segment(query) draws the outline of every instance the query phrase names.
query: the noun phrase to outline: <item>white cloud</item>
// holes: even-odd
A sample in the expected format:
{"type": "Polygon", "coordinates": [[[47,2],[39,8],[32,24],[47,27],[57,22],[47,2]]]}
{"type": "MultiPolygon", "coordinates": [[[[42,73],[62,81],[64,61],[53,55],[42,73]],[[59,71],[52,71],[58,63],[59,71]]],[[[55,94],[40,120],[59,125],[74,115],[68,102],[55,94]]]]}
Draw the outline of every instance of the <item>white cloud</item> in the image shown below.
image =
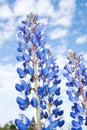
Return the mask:
{"type": "Polygon", "coordinates": [[[27,0],[27,2],[24,1],[26,0],[16,0],[16,2],[14,2],[13,7],[13,11],[15,16],[21,16],[22,14],[22,16],[27,14],[31,12],[38,13],[40,15],[46,15],[44,16],[48,15],[51,15],[53,12],[53,7],[50,2],[50,0],[46,1],[48,0],[38,0],[40,1],[32,0],[27,0]]]}
{"type": "Polygon", "coordinates": [[[76,43],[79,44],[83,44],[87,42],[87,35],[83,35],[81,36],[76,39],[76,43]]]}
{"type": "Polygon", "coordinates": [[[13,15],[13,14],[8,4],[4,4],[0,6],[0,19],[4,20],[7,19],[11,18],[13,15]]]}
{"type": "Polygon", "coordinates": [[[0,78],[0,91],[9,91],[13,90],[15,82],[18,81],[16,71],[16,66],[14,65],[8,64],[6,65],[0,65],[0,75],[1,73],[0,78]]]}
{"type": "Polygon", "coordinates": [[[60,0],[59,3],[59,7],[54,19],[53,19],[51,24],[55,26],[56,25],[60,25],[64,27],[70,27],[73,21],[74,14],[75,12],[75,3],[76,5],[75,0],[71,0],[73,1],[69,0],[64,1],[66,0],[60,0]]]}
{"type": "Polygon", "coordinates": [[[55,29],[51,32],[49,33],[50,37],[50,39],[59,39],[65,37],[67,35],[68,31],[67,29],[57,28],[55,29]]]}
{"type": "Polygon", "coordinates": [[[1,104],[0,109],[0,118],[1,116],[0,121],[0,125],[4,125],[6,123],[11,120],[14,120],[15,116],[16,117],[18,109],[17,107],[18,107],[16,103],[17,91],[16,93],[15,87],[15,83],[18,82],[18,78],[16,77],[18,77],[16,71],[16,65],[7,64],[5,65],[0,65],[0,100],[1,104]]]}
{"type": "Polygon", "coordinates": [[[83,55],[84,63],[87,67],[87,53],[85,53],[84,51],[79,53],[83,55]]]}
{"type": "Polygon", "coordinates": [[[11,40],[15,37],[16,24],[15,19],[11,18],[10,18],[7,23],[1,22],[0,25],[1,28],[0,33],[0,44],[2,44],[6,42],[4,41],[11,40]]]}
{"type": "Polygon", "coordinates": [[[15,22],[16,17],[19,16],[24,16],[31,12],[39,13],[37,14],[46,17],[41,19],[45,24],[51,24],[52,22],[52,26],[56,26],[56,30],[55,28],[51,34],[50,32],[51,38],[51,39],[55,39],[65,37],[68,33],[67,29],[63,29],[58,27],[57,26],[61,25],[65,27],[69,27],[71,25],[73,16],[74,15],[75,7],[75,0],[72,1],[68,0],[67,1],[63,0],[59,1],[59,6],[58,11],[55,11],[53,7],[53,5],[52,5],[50,0],[46,1],[48,0],[37,0],[39,1],[33,0],[27,0],[27,2],[24,1],[26,0],[15,0],[17,1],[13,1],[15,2],[10,6],[6,3],[2,5],[1,4],[0,12],[4,12],[2,13],[0,13],[0,18],[3,19],[7,19],[12,22],[8,22],[5,26],[5,24],[0,23],[1,28],[3,28],[0,32],[0,44],[4,43],[7,40],[12,38],[15,32],[16,26],[18,23],[18,21],[15,22]],[[52,20],[48,21],[47,17],[44,16],[50,16],[52,20]],[[13,22],[12,20],[13,18],[13,22]]]}

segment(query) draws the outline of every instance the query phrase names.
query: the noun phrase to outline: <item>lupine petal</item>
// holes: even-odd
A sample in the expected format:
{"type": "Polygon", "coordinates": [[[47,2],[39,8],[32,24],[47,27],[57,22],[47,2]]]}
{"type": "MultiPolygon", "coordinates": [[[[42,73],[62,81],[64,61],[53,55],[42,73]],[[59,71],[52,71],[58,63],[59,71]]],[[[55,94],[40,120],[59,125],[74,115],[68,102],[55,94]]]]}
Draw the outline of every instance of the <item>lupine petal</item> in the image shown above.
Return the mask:
{"type": "Polygon", "coordinates": [[[64,125],[65,121],[63,120],[58,119],[58,126],[61,127],[64,125]]]}
{"type": "Polygon", "coordinates": [[[73,81],[73,77],[69,76],[66,77],[68,81],[72,82],[73,81]]]}
{"type": "Polygon", "coordinates": [[[66,68],[69,73],[72,73],[73,72],[73,68],[72,67],[67,65],[67,67],[66,68]]]}
{"type": "Polygon", "coordinates": [[[50,104],[52,101],[53,103],[53,97],[52,95],[49,99],[50,104]]]}
{"type": "Polygon", "coordinates": [[[31,22],[30,24],[29,18],[24,21],[21,22],[29,27],[30,27],[31,24],[31,22]]]}
{"type": "Polygon", "coordinates": [[[71,128],[71,130],[82,130],[82,127],[78,128],[71,128]]]}
{"type": "Polygon", "coordinates": [[[79,81],[75,79],[74,81],[75,83],[75,85],[78,89],[80,86],[80,82],[79,81]]]}
{"type": "Polygon", "coordinates": [[[19,38],[24,39],[24,34],[21,32],[19,32],[18,35],[19,38]]]}
{"type": "Polygon", "coordinates": [[[21,68],[17,68],[17,73],[18,73],[20,78],[24,78],[25,77],[25,73],[21,68]]]}
{"type": "Polygon", "coordinates": [[[27,26],[30,27],[30,23],[31,24],[29,20],[30,19],[26,19],[26,21],[25,21],[27,26]]]}
{"type": "Polygon", "coordinates": [[[58,100],[58,105],[61,105],[63,101],[62,100],[58,100]]]}
{"type": "Polygon", "coordinates": [[[87,92],[85,92],[85,95],[87,99],[87,92]]]}
{"type": "Polygon", "coordinates": [[[78,76],[82,75],[82,70],[80,69],[79,68],[77,72],[78,76]]]}
{"type": "Polygon", "coordinates": [[[24,106],[28,104],[29,100],[28,97],[25,99],[20,98],[22,97],[17,97],[17,102],[20,106],[24,106]]]}
{"type": "Polygon", "coordinates": [[[30,83],[26,83],[23,79],[21,82],[22,82],[22,85],[24,89],[29,89],[31,87],[30,83]]]}
{"type": "Polygon", "coordinates": [[[52,128],[56,128],[58,125],[58,120],[54,120],[56,121],[51,122],[51,126],[52,128]]]}
{"type": "Polygon", "coordinates": [[[54,78],[55,73],[56,72],[52,71],[46,75],[47,78],[51,80],[54,78]]]}
{"type": "Polygon", "coordinates": [[[75,119],[77,115],[76,113],[72,112],[70,112],[70,116],[75,119]]]}
{"type": "Polygon", "coordinates": [[[73,102],[76,102],[78,99],[79,98],[75,95],[76,96],[72,96],[72,94],[69,95],[69,100],[73,102]]]}
{"type": "Polygon", "coordinates": [[[60,116],[63,115],[64,111],[63,110],[59,110],[61,111],[58,111],[58,115],[60,116]]]}
{"type": "Polygon", "coordinates": [[[82,116],[78,116],[79,123],[80,121],[82,124],[83,120],[83,117],[82,116]]]}
{"type": "Polygon", "coordinates": [[[40,45],[44,45],[46,43],[46,39],[44,38],[42,39],[40,39],[39,42],[40,45]]]}
{"type": "Polygon", "coordinates": [[[23,50],[23,49],[19,47],[20,48],[17,48],[18,53],[19,52],[22,52],[23,50]]]}
{"type": "Polygon", "coordinates": [[[38,87],[38,93],[39,95],[43,94],[44,90],[44,88],[42,87],[38,87]]]}
{"type": "Polygon", "coordinates": [[[50,67],[46,66],[45,68],[41,70],[41,73],[45,75],[50,71],[50,67]]]}
{"type": "Polygon", "coordinates": [[[16,118],[15,123],[17,126],[19,130],[28,130],[27,126],[21,121],[18,119],[17,120],[16,118]]]}
{"type": "Polygon", "coordinates": [[[40,119],[43,119],[44,117],[44,112],[42,110],[40,114],[40,119]]]}
{"type": "Polygon", "coordinates": [[[23,26],[18,26],[18,30],[23,31],[24,31],[25,27],[23,26]]]}
{"type": "Polygon", "coordinates": [[[58,109],[56,107],[53,111],[53,114],[56,116],[58,116],[58,109]]]}
{"type": "Polygon", "coordinates": [[[59,79],[60,80],[56,79],[55,79],[53,83],[57,85],[58,84],[62,81],[59,79]]]}
{"type": "Polygon", "coordinates": [[[48,89],[49,93],[54,93],[56,91],[57,87],[55,84],[54,86],[53,86],[48,89]]]}
{"type": "Polygon", "coordinates": [[[31,100],[31,104],[35,109],[38,105],[38,102],[36,98],[34,96],[31,100]]]}
{"type": "Polygon", "coordinates": [[[23,56],[24,60],[29,61],[30,59],[30,55],[25,52],[24,54],[23,52],[23,56]]]}
{"type": "Polygon", "coordinates": [[[46,101],[44,100],[45,101],[40,101],[40,106],[43,110],[46,109],[46,101]]]}
{"type": "Polygon", "coordinates": [[[27,106],[26,105],[24,106],[19,106],[19,107],[22,111],[26,110],[27,106]]]}
{"type": "Polygon", "coordinates": [[[21,41],[18,41],[18,43],[21,48],[25,48],[26,47],[26,43],[21,41]]]}
{"type": "Polygon", "coordinates": [[[85,111],[85,107],[83,105],[81,106],[78,104],[77,103],[77,107],[79,111],[83,113],[85,111]]]}
{"type": "Polygon", "coordinates": [[[58,99],[54,100],[54,102],[53,102],[55,106],[58,106],[58,100],[56,100],[58,99]]]}
{"type": "Polygon", "coordinates": [[[79,128],[81,125],[81,123],[74,120],[73,119],[72,124],[73,126],[77,128],[79,128]]]}
{"type": "Polygon", "coordinates": [[[60,87],[58,87],[55,92],[56,95],[60,95],[60,87]]]}
{"type": "Polygon", "coordinates": [[[27,35],[29,36],[30,32],[30,30],[26,27],[25,26],[25,30],[24,30],[27,35]]]}
{"type": "Polygon", "coordinates": [[[16,90],[20,92],[24,90],[22,86],[23,85],[17,84],[15,86],[16,90]]]}
{"type": "Polygon", "coordinates": [[[18,56],[15,58],[19,61],[23,61],[23,57],[22,56],[18,56]]]}
{"type": "Polygon", "coordinates": [[[15,123],[19,129],[20,130],[28,130],[28,128],[31,124],[30,120],[25,116],[26,115],[21,114],[22,118],[22,121],[18,119],[15,120],[15,123]]]}
{"type": "Polygon", "coordinates": [[[45,112],[44,117],[46,120],[48,118],[48,114],[49,113],[45,112]]]}
{"type": "Polygon", "coordinates": [[[36,37],[33,33],[31,40],[33,44],[34,42],[34,45],[37,41],[36,37]]]}
{"type": "Polygon", "coordinates": [[[67,78],[69,76],[68,73],[63,73],[63,76],[67,78]]]}
{"type": "Polygon", "coordinates": [[[39,27],[35,28],[34,33],[38,36],[40,32],[39,28],[37,28],[39,27]]]}
{"type": "Polygon", "coordinates": [[[30,66],[29,65],[27,69],[29,71],[27,72],[31,75],[34,75],[34,69],[30,66]]]}

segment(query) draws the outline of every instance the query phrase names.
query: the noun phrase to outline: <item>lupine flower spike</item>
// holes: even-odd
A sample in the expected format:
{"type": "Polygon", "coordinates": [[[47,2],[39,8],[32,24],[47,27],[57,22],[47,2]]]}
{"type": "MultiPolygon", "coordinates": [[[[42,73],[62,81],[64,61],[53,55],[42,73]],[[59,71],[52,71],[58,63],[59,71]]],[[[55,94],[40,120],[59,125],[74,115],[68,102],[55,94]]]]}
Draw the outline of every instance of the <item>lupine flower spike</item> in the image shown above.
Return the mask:
{"type": "MultiPolygon", "coordinates": [[[[17,83],[15,87],[17,91],[18,91],[22,94],[21,95],[20,97],[17,97],[17,102],[19,106],[20,109],[23,110],[28,109],[30,105],[31,106],[36,109],[36,116],[37,130],[51,130],[54,128],[63,126],[64,122],[62,115],[63,115],[63,110],[60,109],[60,105],[62,104],[62,99],[61,101],[59,97],[60,93],[60,87],[58,87],[58,85],[61,81],[58,76],[59,69],[60,68],[56,65],[55,60],[52,56],[51,52],[46,42],[46,35],[44,31],[44,24],[40,23],[38,19],[38,16],[31,13],[32,14],[28,15],[26,20],[24,21],[22,21],[22,26],[19,26],[18,39],[19,37],[18,45],[18,49],[17,49],[20,54],[21,55],[17,56],[17,59],[20,63],[21,65],[22,66],[17,68],[17,72],[19,75],[20,79],[20,83],[17,83]]],[[[16,119],[15,122],[19,130],[27,130],[31,124],[31,122],[29,118],[24,115],[19,114],[21,115],[21,119],[16,119]]]]}
{"type": "Polygon", "coordinates": [[[68,62],[64,67],[65,70],[64,77],[66,77],[68,81],[67,81],[66,85],[68,88],[67,93],[69,97],[69,100],[73,103],[73,107],[72,105],[70,115],[73,119],[72,122],[72,129],[70,130],[82,130],[82,126],[83,124],[87,125],[87,68],[83,63],[83,57],[80,53],[80,55],[77,55],[74,51],[70,49],[68,52],[68,62]]]}

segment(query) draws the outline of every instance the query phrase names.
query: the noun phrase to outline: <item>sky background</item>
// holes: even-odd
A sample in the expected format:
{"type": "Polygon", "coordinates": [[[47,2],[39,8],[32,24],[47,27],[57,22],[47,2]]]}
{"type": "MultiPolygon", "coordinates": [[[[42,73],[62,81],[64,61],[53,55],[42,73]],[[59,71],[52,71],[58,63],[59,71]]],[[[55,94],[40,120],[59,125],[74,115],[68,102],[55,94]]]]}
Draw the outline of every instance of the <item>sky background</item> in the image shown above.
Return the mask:
{"type": "MultiPolygon", "coordinates": [[[[84,62],[87,66],[87,0],[0,0],[0,125],[3,125],[11,120],[13,120],[18,117],[18,113],[22,112],[18,109],[18,105],[16,102],[16,98],[19,94],[15,89],[15,85],[19,80],[16,70],[18,63],[16,60],[17,52],[17,28],[19,24],[20,26],[21,20],[25,19],[27,14],[31,12],[38,13],[41,23],[42,21],[45,25],[45,30],[47,34],[47,42],[50,46],[53,53],[53,55],[57,57],[57,62],[60,67],[60,70],[62,70],[65,63],[66,63],[67,51],[69,49],[73,49],[76,53],[80,53],[84,55],[84,62]]],[[[66,112],[70,110],[70,104],[67,97],[66,92],[65,80],[63,78],[61,85],[62,96],[60,97],[64,98],[64,102],[63,106],[65,110],[65,115],[66,121],[68,124],[69,120],[69,113],[66,112]]],[[[33,114],[33,111],[29,110],[26,111],[29,116],[33,114]]],[[[85,126],[84,130],[87,129],[85,126]]]]}

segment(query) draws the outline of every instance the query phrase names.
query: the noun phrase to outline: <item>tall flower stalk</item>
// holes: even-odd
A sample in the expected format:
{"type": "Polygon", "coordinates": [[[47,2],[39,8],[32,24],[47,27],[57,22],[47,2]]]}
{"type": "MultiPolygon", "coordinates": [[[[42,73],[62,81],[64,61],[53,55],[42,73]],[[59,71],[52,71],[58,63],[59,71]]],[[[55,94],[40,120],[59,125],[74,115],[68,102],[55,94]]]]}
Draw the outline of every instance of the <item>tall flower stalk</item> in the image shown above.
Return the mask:
{"type": "MultiPolygon", "coordinates": [[[[31,13],[32,14],[28,15],[26,20],[24,21],[22,21],[22,25],[20,26],[19,27],[18,37],[19,39],[18,43],[18,47],[17,49],[20,54],[21,55],[17,56],[17,59],[20,63],[21,65],[22,66],[17,68],[17,72],[19,75],[20,79],[20,83],[17,83],[15,87],[17,91],[19,91],[21,93],[21,97],[17,97],[17,102],[19,106],[20,109],[23,110],[28,109],[30,105],[31,106],[36,109],[36,120],[37,125],[36,129],[39,130],[52,130],[53,128],[62,127],[64,123],[63,116],[62,116],[64,111],[62,110],[61,110],[60,106],[62,103],[62,99],[61,101],[59,97],[60,95],[60,87],[58,87],[58,85],[61,81],[58,76],[59,68],[56,64],[54,59],[49,48],[47,46],[46,39],[46,35],[44,31],[44,25],[38,21],[38,16],[31,13]]],[[[31,124],[31,120],[29,118],[22,114],[20,114],[21,119],[16,119],[15,122],[19,130],[27,130],[31,124]]]]}
{"type": "Polygon", "coordinates": [[[87,125],[87,68],[83,63],[83,56],[81,55],[77,55],[73,50],[69,50],[68,53],[68,62],[65,66],[64,68],[65,70],[64,76],[67,78],[68,82],[67,81],[66,85],[68,88],[67,93],[69,97],[69,100],[73,103],[73,107],[72,105],[70,115],[73,119],[72,122],[72,129],[70,130],[82,130],[82,126],[83,124],[87,125]]]}

